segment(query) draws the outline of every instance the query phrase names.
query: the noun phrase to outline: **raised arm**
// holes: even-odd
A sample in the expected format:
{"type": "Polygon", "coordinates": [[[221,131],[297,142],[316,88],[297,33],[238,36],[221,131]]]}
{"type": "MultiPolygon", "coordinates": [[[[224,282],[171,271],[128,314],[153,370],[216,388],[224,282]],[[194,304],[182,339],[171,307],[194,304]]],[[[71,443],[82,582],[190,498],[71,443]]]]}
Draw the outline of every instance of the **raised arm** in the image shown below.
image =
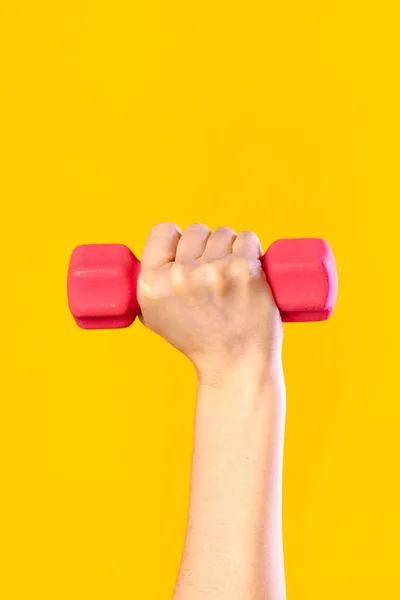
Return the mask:
{"type": "Polygon", "coordinates": [[[282,465],[285,413],[285,389],[281,358],[282,324],[260,262],[262,251],[257,237],[251,232],[236,233],[229,228],[219,228],[212,232],[202,224],[192,225],[182,233],[174,224],[162,223],[153,228],[145,247],[138,285],[138,296],[144,324],[163,337],[191,360],[198,374],[198,385],[189,515],[185,544],[173,600],[284,600],[286,596],[282,542],[282,465]]]}

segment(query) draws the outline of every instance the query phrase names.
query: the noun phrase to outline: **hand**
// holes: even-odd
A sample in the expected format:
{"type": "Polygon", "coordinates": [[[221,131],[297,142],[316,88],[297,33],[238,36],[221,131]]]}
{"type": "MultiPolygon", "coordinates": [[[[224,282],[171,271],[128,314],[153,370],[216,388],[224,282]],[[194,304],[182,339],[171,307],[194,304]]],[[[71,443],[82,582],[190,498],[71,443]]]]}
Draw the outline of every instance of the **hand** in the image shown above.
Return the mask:
{"type": "Polygon", "coordinates": [[[226,227],[220,227],[212,231],[203,224],[190,225],[182,234],[176,225],[169,223],[160,223],[151,230],[143,252],[141,270],[138,282],[138,298],[141,309],[141,321],[188,357],[194,365],[202,381],[214,380],[221,374],[235,367],[243,359],[266,364],[280,355],[282,340],[282,323],[260,261],[263,253],[257,236],[248,230],[238,234],[226,227]]]}

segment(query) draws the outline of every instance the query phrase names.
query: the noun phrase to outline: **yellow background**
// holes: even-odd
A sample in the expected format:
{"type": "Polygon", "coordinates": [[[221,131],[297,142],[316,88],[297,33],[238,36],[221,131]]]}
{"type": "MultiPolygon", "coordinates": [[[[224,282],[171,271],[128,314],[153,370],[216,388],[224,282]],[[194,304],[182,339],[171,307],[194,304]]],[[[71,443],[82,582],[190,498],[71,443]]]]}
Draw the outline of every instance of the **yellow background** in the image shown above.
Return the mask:
{"type": "Polygon", "coordinates": [[[285,352],[288,404],[284,486],[284,525],[288,600],[400,598],[398,542],[400,531],[399,504],[398,266],[399,140],[399,15],[395,2],[333,1],[284,2],[75,0],[23,2],[2,3],[0,11],[0,166],[1,232],[0,459],[1,463],[0,596],[5,599],[170,599],[185,531],[195,386],[194,372],[184,358],[137,323],[130,330],[88,333],[77,328],[67,310],[65,283],[70,252],[76,244],[92,242],[125,242],[140,256],[149,228],[158,220],[173,220],[183,227],[194,221],[256,230],[266,248],[276,237],[325,236],[335,251],[340,277],[339,303],[332,319],[326,323],[286,326],[285,352]]]}

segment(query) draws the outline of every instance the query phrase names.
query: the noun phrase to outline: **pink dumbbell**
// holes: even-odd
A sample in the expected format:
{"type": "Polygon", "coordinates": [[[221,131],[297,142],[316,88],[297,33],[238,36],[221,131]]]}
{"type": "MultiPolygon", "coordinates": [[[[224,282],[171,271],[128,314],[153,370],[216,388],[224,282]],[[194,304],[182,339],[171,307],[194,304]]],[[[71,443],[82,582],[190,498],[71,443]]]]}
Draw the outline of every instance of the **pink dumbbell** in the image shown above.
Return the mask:
{"type": "MultiPolygon", "coordinates": [[[[140,262],[127,246],[118,244],[94,244],[77,246],[71,256],[68,274],[68,298],[70,310],[78,326],[84,329],[99,329],[122,328],[130,326],[140,311],[136,292],[137,280],[140,269],[140,262]]],[[[262,258],[262,264],[283,321],[290,322],[322,321],[329,318],[334,308],[337,295],[337,274],[334,256],[327,242],[318,238],[304,238],[302,239],[282,239],[273,243],[262,258]]]]}

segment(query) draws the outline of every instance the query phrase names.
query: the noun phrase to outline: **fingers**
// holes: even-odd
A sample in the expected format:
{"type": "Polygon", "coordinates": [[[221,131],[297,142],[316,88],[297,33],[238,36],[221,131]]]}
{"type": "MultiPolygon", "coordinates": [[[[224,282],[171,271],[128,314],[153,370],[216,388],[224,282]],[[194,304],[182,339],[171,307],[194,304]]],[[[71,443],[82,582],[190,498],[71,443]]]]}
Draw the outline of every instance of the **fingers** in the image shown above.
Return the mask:
{"type": "Polygon", "coordinates": [[[237,236],[236,232],[227,227],[219,227],[212,232],[208,240],[206,248],[203,257],[207,260],[216,260],[224,257],[232,252],[232,246],[237,236]]]}
{"type": "Polygon", "coordinates": [[[176,253],[176,262],[187,262],[201,257],[206,247],[211,231],[207,226],[201,223],[197,223],[189,226],[185,229],[181,237],[176,253]]]}
{"type": "Polygon", "coordinates": [[[201,257],[211,261],[220,259],[229,254],[239,255],[249,259],[261,258],[263,252],[258,238],[252,231],[243,231],[238,234],[233,230],[227,227],[219,227],[212,232],[206,225],[199,223],[188,226],[183,233],[174,223],[162,222],[153,227],[147,239],[142,256],[142,270],[156,269],[164,265],[175,261],[184,262],[195,260],[201,257]]]}
{"type": "Polygon", "coordinates": [[[181,236],[181,231],[175,224],[167,222],[161,222],[154,226],[150,232],[145,245],[142,256],[141,265],[142,270],[150,270],[158,268],[175,260],[178,243],[181,236]]]}
{"type": "Polygon", "coordinates": [[[238,234],[233,244],[232,251],[232,255],[239,255],[245,257],[249,259],[253,258],[262,258],[263,252],[260,241],[256,234],[251,231],[243,231],[238,234]]]}

